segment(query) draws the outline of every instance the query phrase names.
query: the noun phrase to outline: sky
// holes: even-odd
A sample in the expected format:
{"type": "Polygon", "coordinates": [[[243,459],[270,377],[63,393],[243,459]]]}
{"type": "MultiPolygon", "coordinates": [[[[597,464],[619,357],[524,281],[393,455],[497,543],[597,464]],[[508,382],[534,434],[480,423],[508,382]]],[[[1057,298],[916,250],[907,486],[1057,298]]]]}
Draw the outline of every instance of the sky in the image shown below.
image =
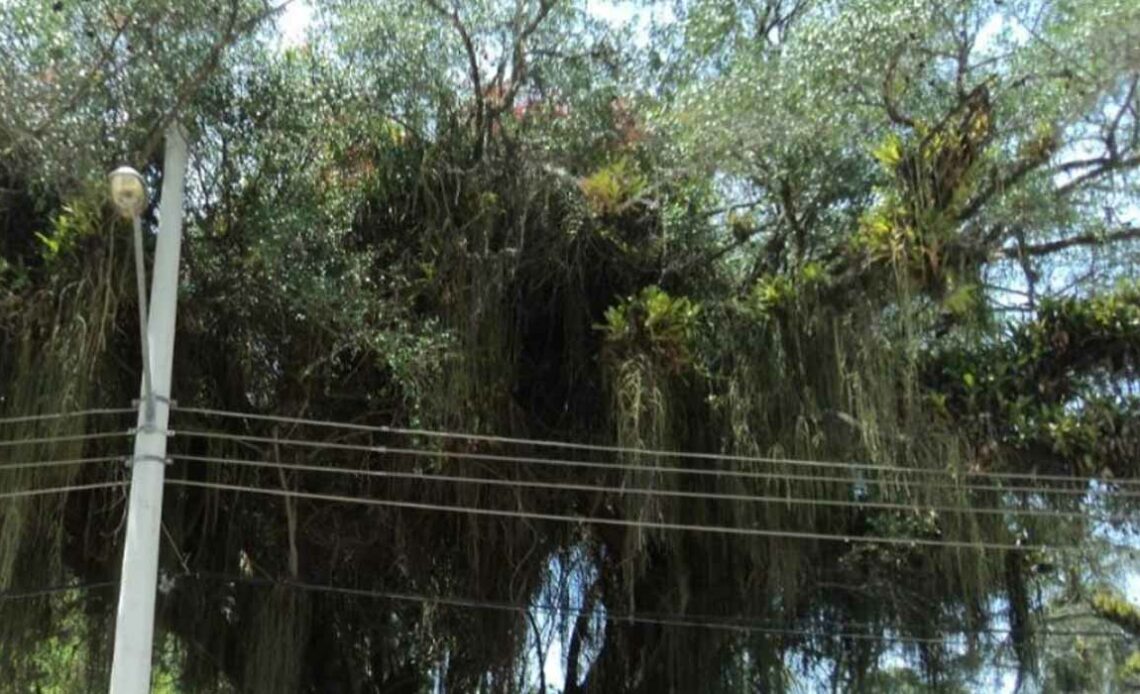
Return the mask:
{"type": "Polygon", "coordinates": [[[305,41],[305,33],[314,20],[314,11],[308,0],[294,0],[286,8],[277,22],[282,35],[281,39],[283,46],[287,47],[299,45],[305,41]]]}
{"type": "MultiPolygon", "coordinates": [[[[628,0],[620,0],[613,2],[606,0],[586,0],[586,8],[589,13],[617,28],[633,23],[637,29],[638,42],[648,41],[648,29],[647,22],[651,19],[665,21],[673,15],[667,4],[660,4],[648,9],[628,0]]],[[[309,0],[294,0],[285,9],[278,21],[282,45],[286,47],[296,46],[305,42],[307,31],[316,18],[313,3],[309,0]]]]}

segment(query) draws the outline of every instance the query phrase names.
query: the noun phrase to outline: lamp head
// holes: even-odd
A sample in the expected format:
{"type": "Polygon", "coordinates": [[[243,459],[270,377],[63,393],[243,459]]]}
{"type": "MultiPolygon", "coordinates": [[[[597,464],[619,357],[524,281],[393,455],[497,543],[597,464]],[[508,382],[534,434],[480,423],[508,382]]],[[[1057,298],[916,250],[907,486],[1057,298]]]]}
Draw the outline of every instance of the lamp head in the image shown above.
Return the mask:
{"type": "Polygon", "coordinates": [[[147,195],[145,182],[141,175],[133,168],[124,166],[113,171],[109,176],[111,199],[119,213],[125,218],[132,219],[140,215],[147,205],[147,195]]]}

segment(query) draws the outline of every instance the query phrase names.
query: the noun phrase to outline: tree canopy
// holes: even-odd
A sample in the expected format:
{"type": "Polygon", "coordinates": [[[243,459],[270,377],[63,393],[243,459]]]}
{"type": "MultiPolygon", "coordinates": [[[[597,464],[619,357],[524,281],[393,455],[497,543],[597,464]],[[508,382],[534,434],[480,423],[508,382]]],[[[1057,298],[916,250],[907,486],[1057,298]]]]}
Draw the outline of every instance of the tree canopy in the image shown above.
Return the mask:
{"type": "MultiPolygon", "coordinates": [[[[560,687],[543,672],[549,650],[568,692],[809,691],[960,691],[993,688],[1007,670],[1020,686],[1051,691],[1123,691],[1140,681],[1140,614],[1127,597],[1140,475],[1140,243],[1140,6],[1130,0],[692,0],[598,3],[575,0],[333,0],[316,7],[304,43],[283,44],[277,24],[292,5],[250,0],[11,0],[0,6],[0,488],[0,679],[10,691],[102,691],[107,677],[126,502],[122,487],[26,496],[25,491],[124,480],[125,415],[12,419],[127,406],[139,391],[139,346],[130,234],[107,200],[105,172],[129,163],[159,190],[163,130],[177,120],[191,138],[172,397],[177,399],[163,520],[155,687],[187,692],[530,692],[560,687]],[[332,496],[419,505],[365,505],[328,500],[332,496]]],[[[158,228],[153,200],[142,223],[158,228]]]]}

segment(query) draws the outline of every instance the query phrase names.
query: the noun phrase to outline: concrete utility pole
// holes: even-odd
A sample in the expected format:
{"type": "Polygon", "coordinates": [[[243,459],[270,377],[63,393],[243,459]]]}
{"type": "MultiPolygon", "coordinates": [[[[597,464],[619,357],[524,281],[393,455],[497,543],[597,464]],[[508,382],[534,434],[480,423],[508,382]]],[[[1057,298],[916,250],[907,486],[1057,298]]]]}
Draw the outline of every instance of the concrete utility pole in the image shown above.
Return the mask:
{"type": "Polygon", "coordinates": [[[166,130],[163,179],[148,325],[143,353],[150,362],[148,370],[144,364],[144,381],[139,406],[138,428],[131,465],[131,483],[125,545],[116,622],[110,694],[145,694],[150,691],[154,621],[168,422],[170,410],[170,390],[175,328],[185,176],[188,158],[186,138],[177,122],[166,130]]]}

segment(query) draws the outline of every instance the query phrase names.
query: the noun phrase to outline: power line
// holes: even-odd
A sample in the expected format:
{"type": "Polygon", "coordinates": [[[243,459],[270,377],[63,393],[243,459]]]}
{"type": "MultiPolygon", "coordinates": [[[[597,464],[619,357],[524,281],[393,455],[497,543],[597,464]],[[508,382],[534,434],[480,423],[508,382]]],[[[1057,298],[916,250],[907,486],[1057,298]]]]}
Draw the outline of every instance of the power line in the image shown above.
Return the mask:
{"type": "Polygon", "coordinates": [[[118,586],[116,581],[104,581],[79,584],[61,585],[26,591],[0,591],[0,601],[27,599],[69,592],[94,590],[118,586]]]}
{"type": "MultiPolygon", "coordinates": [[[[302,418],[239,412],[195,407],[173,407],[175,411],[204,415],[343,429],[355,431],[510,444],[611,453],[719,461],[765,463],[818,467],[841,468],[898,473],[961,475],[972,477],[1002,479],[1023,479],[1064,482],[1080,482],[1087,478],[1031,473],[980,471],[960,471],[918,468],[904,468],[890,465],[863,463],[809,460],[789,458],[650,449],[572,442],[450,432],[432,430],[335,422],[302,418]]],[[[1140,479],[1104,480],[1114,484],[1140,484],[1140,479]]]]}
{"type": "Polygon", "coordinates": [[[130,484],[126,481],[115,481],[117,482],[96,483],[55,487],[36,489],[27,489],[0,493],[0,500],[18,498],[38,496],[60,493],[68,493],[76,491],[83,491],[108,488],[120,487],[124,487],[130,484]]]}
{"type": "MultiPolygon", "coordinates": [[[[985,549],[1017,551],[1086,551],[1090,547],[1081,545],[1069,546],[1028,545],[991,542],[855,535],[847,535],[800,531],[662,522],[566,515],[531,511],[495,509],[382,499],[253,487],[238,485],[177,479],[168,479],[167,485],[248,493],[342,503],[355,503],[374,506],[468,514],[472,515],[619,526],[653,530],[672,530],[755,537],[780,537],[792,539],[827,541],[845,543],[876,543],[909,546],[929,546],[981,550],[985,549]]],[[[1133,548],[1118,548],[1125,551],[1133,548]]]]}
{"type": "MultiPolygon", "coordinates": [[[[642,473],[663,473],[723,478],[780,480],[791,479],[818,482],[830,481],[839,483],[889,486],[892,481],[884,480],[787,474],[780,472],[760,472],[718,469],[695,469],[666,466],[650,467],[625,463],[570,460],[442,450],[437,451],[298,439],[285,439],[250,435],[191,430],[178,430],[182,437],[232,441],[240,443],[257,443],[380,454],[400,455],[425,458],[445,458],[559,467],[599,469],[609,471],[622,470],[642,473]]],[[[1086,489],[1071,489],[1046,487],[994,486],[931,482],[914,482],[928,488],[1013,493],[1048,494],[1076,496],[1086,496],[1091,493],[1086,489]]],[[[1118,497],[1140,498],[1140,492],[1118,491],[1112,493],[1118,497]]],[[[891,468],[896,473],[905,474],[909,469],[891,468]]]]}
{"type": "MultiPolygon", "coordinates": [[[[183,574],[180,578],[204,579],[256,586],[286,587],[299,590],[423,604],[525,613],[534,611],[575,616],[592,613],[613,622],[730,630],[775,635],[790,635],[820,638],[840,638],[856,640],[875,640],[926,643],[945,643],[950,636],[973,634],[1010,635],[1012,630],[991,628],[973,629],[949,633],[943,638],[911,636],[901,634],[887,635],[854,631],[840,632],[826,632],[800,628],[770,626],[771,622],[738,617],[707,615],[667,615],[639,612],[620,613],[602,609],[589,610],[566,606],[536,603],[519,604],[510,602],[449,596],[434,596],[413,593],[352,588],[284,579],[275,579],[208,573],[183,574]]],[[[1064,637],[1083,636],[1128,639],[1127,635],[1118,631],[1090,630],[1042,631],[1040,635],[1064,637]]],[[[883,629],[887,626],[868,623],[838,623],[833,625],[843,629],[858,628],[883,629]]]]}
{"type": "Polygon", "coordinates": [[[95,408],[84,410],[35,415],[29,415],[0,418],[0,425],[37,422],[90,416],[113,415],[132,413],[137,413],[137,409],[129,408],[95,408]]]}
{"type": "Polygon", "coordinates": [[[85,441],[103,439],[123,437],[129,436],[131,433],[124,431],[112,432],[95,433],[24,439],[0,441],[0,447],[12,447],[28,445],[51,444],[57,443],[85,441]]]}
{"type": "MultiPolygon", "coordinates": [[[[535,611],[576,616],[591,612],[614,622],[732,630],[781,635],[904,642],[943,643],[953,636],[966,635],[1010,635],[1012,630],[987,627],[950,632],[943,638],[920,637],[904,635],[872,634],[861,632],[823,632],[800,628],[770,626],[771,622],[743,618],[702,614],[686,615],[664,615],[649,613],[620,613],[602,609],[591,610],[551,604],[529,603],[523,605],[502,601],[352,588],[282,579],[278,580],[245,576],[196,572],[176,575],[176,579],[209,580],[255,586],[279,586],[299,590],[423,604],[525,613],[535,611]]],[[[14,590],[0,591],[0,601],[22,600],[64,593],[99,590],[118,587],[118,581],[99,581],[75,584],[62,584],[39,589],[20,591],[14,590]]],[[[1037,636],[1056,637],[1101,637],[1128,640],[1130,636],[1120,631],[1088,630],[1043,630],[1037,636]]],[[[859,628],[884,629],[887,625],[853,622],[832,624],[843,629],[859,628]]]]}
{"type": "Polygon", "coordinates": [[[1118,514],[1091,518],[1088,511],[1059,511],[1047,509],[1031,509],[976,507],[961,507],[876,501],[866,501],[754,495],[717,492],[702,492],[634,487],[627,487],[495,478],[487,478],[325,466],[203,456],[190,456],[176,455],[173,460],[251,467],[396,479],[548,490],[682,498],[709,501],[740,501],[750,503],[760,503],[912,511],[929,511],[964,514],[1001,515],[1119,521],[1131,519],[1134,514],[1118,514]]]}
{"type": "Polygon", "coordinates": [[[62,460],[56,460],[44,461],[46,460],[11,463],[0,463],[0,472],[10,471],[22,469],[34,469],[60,467],[109,462],[123,461],[125,456],[104,456],[100,457],[93,457],[62,460]]]}
{"type": "MultiPolygon", "coordinates": [[[[514,612],[522,614],[532,611],[578,615],[584,614],[585,610],[567,607],[528,604],[522,605],[507,602],[443,596],[430,596],[419,594],[349,588],[287,580],[277,580],[221,575],[209,576],[206,578],[257,586],[281,586],[299,590],[396,601],[464,608],[485,609],[514,612]]],[[[696,628],[703,628],[783,635],[846,637],[858,640],[885,640],[882,635],[856,633],[840,634],[822,634],[803,629],[765,627],[727,621],[700,620],[679,618],[659,618],[638,614],[617,614],[606,612],[598,612],[599,616],[605,616],[608,621],[696,628]]],[[[920,642],[942,643],[943,639],[915,637],[898,637],[890,640],[912,640],[920,642]]]]}

